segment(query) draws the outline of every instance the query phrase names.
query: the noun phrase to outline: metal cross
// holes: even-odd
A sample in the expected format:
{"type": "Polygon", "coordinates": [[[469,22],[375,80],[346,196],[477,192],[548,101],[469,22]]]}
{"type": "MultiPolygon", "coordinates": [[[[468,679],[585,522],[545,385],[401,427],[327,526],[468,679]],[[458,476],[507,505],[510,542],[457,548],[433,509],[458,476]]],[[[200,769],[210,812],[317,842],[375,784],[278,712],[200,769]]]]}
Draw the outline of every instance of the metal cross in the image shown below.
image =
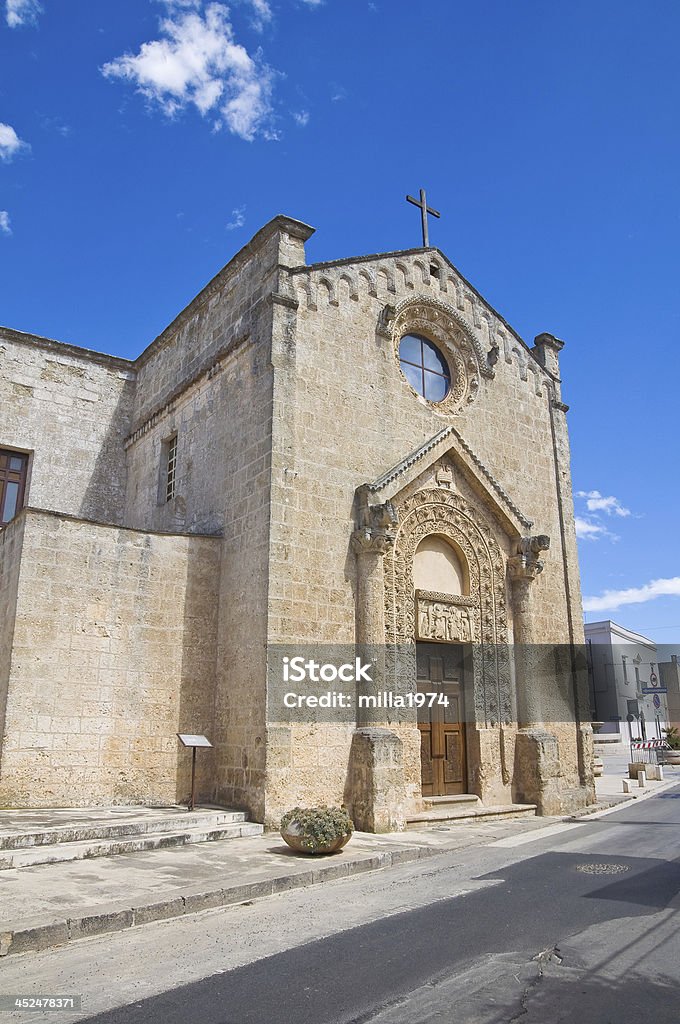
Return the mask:
{"type": "Polygon", "coordinates": [[[408,194],[405,199],[412,204],[420,208],[421,212],[423,243],[423,247],[429,247],[428,222],[427,218],[428,214],[440,219],[441,214],[437,211],[427,206],[426,197],[426,193],[424,189],[420,189],[420,200],[418,201],[408,194]]]}

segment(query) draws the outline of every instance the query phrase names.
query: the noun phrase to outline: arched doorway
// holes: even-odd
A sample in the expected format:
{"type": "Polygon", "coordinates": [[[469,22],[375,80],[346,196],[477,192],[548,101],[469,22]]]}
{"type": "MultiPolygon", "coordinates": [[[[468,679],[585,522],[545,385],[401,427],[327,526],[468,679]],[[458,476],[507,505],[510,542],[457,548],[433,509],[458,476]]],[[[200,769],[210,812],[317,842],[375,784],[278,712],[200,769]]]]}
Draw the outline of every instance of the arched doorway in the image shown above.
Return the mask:
{"type": "MultiPolygon", "coordinates": [[[[467,791],[485,800],[490,792],[497,799],[498,788],[511,780],[501,731],[515,720],[514,702],[508,657],[505,561],[492,526],[479,505],[471,503],[457,493],[432,486],[392,499],[399,518],[394,545],[386,553],[384,562],[386,643],[413,650],[414,658],[422,643],[433,643],[433,657],[452,644],[464,644],[464,669],[465,706],[461,711],[465,721],[466,739],[463,749],[467,756],[467,791]],[[415,555],[424,539],[436,537],[444,540],[457,558],[461,593],[431,592],[415,586],[414,577],[415,555]],[[428,632],[428,620],[423,616],[424,604],[431,601],[455,608],[442,642],[441,615],[430,618],[432,633],[428,632]]],[[[421,792],[421,763],[410,778],[421,792]]],[[[414,729],[412,754],[420,744],[419,730],[414,729]]],[[[456,562],[449,564],[449,579],[456,575],[456,562]]],[[[449,670],[445,662],[441,667],[444,678],[449,670]]]]}
{"type": "Polygon", "coordinates": [[[418,709],[418,726],[421,744],[421,782],[423,797],[449,796],[467,793],[467,760],[465,718],[465,648],[472,636],[469,601],[469,573],[464,556],[445,536],[427,535],[418,544],[413,559],[413,577],[416,605],[416,688],[424,702],[418,709]]]}

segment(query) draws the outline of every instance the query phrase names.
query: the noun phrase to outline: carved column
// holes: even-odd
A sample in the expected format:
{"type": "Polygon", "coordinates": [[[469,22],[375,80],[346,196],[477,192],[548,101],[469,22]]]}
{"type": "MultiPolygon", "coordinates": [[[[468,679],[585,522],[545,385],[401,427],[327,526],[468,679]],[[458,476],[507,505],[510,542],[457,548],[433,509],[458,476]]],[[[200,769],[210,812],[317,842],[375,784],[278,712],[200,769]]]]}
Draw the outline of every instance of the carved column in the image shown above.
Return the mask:
{"type": "MultiPolygon", "coordinates": [[[[392,504],[388,502],[383,504],[360,507],[358,527],[352,537],[352,545],[357,561],[356,620],[356,638],[359,646],[367,649],[365,655],[374,663],[373,686],[362,693],[377,693],[384,688],[385,619],[384,614],[384,556],[394,545],[396,533],[397,514],[392,504]]],[[[362,723],[376,723],[376,714],[365,714],[357,707],[357,722],[362,723]]]]}
{"type": "MultiPolygon", "coordinates": [[[[374,833],[404,829],[407,807],[402,741],[395,731],[381,726],[378,719],[383,713],[357,708],[357,728],[352,741],[347,782],[347,801],[357,828],[374,833]]],[[[372,686],[368,689],[362,685],[361,694],[375,694],[385,689],[384,556],[395,543],[397,515],[391,502],[370,506],[361,491],[357,528],[352,537],[352,546],[357,559],[356,626],[357,642],[373,665],[372,686]]]]}
{"type": "Polygon", "coordinates": [[[507,561],[512,586],[513,612],[514,654],[515,659],[518,723],[520,727],[530,726],[542,720],[539,696],[534,685],[536,674],[534,670],[539,652],[535,649],[537,645],[533,621],[532,594],[534,581],[543,569],[544,565],[538,554],[549,549],[550,539],[546,536],[521,538],[517,553],[507,561]]]}
{"type": "Polygon", "coordinates": [[[384,556],[394,542],[385,535],[376,535],[368,531],[357,530],[352,537],[352,546],[357,558],[356,629],[357,642],[361,644],[385,644],[384,604],[384,556]]]}
{"type": "Polygon", "coordinates": [[[546,536],[522,538],[515,555],[508,560],[513,597],[514,651],[519,732],[517,731],[515,777],[519,798],[523,801],[537,804],[539,814],[558,814],[560,807],[559,779],[560,775],[559,753],[557,738],[543,727],[541,692],[545,677],[544,659],[533,624],[533,595],[534,581],[543,569],[543,563],[539,555],[550,547],[550,539],[546,536]]]}

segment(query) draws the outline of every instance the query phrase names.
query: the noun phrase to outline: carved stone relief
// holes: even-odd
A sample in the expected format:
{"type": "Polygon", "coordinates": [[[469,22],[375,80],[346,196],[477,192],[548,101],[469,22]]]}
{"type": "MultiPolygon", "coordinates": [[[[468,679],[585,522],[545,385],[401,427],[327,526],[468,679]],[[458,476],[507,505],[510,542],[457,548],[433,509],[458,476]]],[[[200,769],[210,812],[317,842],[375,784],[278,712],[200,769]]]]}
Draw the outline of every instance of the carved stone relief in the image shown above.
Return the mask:
{"type": "Polygon", "coordinates": [[[435,632],[426,638],[448,640],[435,634],[458,631],[458,637],[448,642],[463,642],[462,635],[469,624],[473,650],[475,720],[488,726],[511,722],[514,716],[507,645],[508,631],[505,589],[506,568],[503,556],[489,524],[478,511],[457,493],[437,488],[428,488],[416,492],[402,501],[393,500],[399,519],[394,545],[386,552],[384,566],[386,643],[391,644],[412,644],[416,638],[425,639],[422,630],[435,632]],[[419,591],[417,602],[413,582],[413,560],[418,545],[425,537],[434,534],[449,538],[466,559],[469,576],[469,599],[419,591]],[[458,612],[463,609],[470,615],[466,623],[458,612]],[[436,613],[428,610],[432,603],[440,606],[436,613]]]}
{"type": "Polygon", "coordinates": [[[419,590],[416,593],[417,612],[416,617],[417,638],[422,640],[466,643],[475,642],[477,635],[477,630],[474,613],[474,600],[470,598],[419,590]]]}

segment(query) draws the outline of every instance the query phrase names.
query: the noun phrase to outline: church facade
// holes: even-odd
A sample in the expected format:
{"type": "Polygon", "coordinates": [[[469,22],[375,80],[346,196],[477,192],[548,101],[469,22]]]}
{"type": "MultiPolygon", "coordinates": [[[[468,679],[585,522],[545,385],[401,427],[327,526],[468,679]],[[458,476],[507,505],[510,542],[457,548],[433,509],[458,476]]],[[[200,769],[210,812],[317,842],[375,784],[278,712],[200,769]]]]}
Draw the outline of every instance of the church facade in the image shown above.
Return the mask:
{"type": "Polygon", "coordinates": [[[176,803],[188,794],[189,759],[176,740],[179,732],[206,734],[214,748],[199,755],[199,799],[248,809],[254,819],[274,824],[291,806],[345,802],[361,829],[399,829],[432,798],[475,793],[485,805],[534,804],[546,814],[573,810],[594,801],[587,681],[573,656],[583,639],[565,406],[560,395],[559,340],[543,333],[528,347],[435,247],[306,265],[304,246],[314,229],[279,216],[262,228],[137,360],[128,361],[6,329],[0,331],[0,781],[2,806],[69,806],[176,803]],[[272,682],[273,652],[337,649],[378,651],[373,691],[402,694],[401,706],[334,715],[285,715],[272,682]],[[445,695],[435,707],[416,708],[410,693],[445,695]],[[544,670],[547,652],[563,664],[555,678],[544,670]],[[391,651],[405,652],[395,673],[391,651]]]}

